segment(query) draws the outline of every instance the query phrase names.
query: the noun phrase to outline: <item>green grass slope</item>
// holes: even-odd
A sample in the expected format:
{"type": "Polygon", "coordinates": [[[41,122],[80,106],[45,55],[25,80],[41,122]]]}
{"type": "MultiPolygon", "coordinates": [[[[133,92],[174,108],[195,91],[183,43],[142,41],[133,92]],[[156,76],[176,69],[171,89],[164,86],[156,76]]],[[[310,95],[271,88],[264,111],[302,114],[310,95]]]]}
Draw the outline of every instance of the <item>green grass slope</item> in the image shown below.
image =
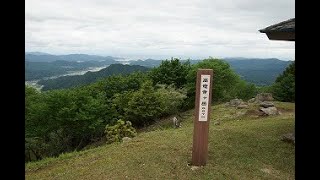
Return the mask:
{"type": "Polygon", "coordinates": [[[131,141],[123,143],[116,143],[95,148],[80,152],[64,154],[56,158],[49,158],[38,162],[34,162],[26,164],[25,173],[27,179],[92,179],[96,180],[103,179],[294,179],[295,165],[295,149],[294,145],[280,141],[281,134],[293,132],[294,128],[294,104],[275,102],[276,106],[280,109],[282,115],[266,117],[258,117],[256,111],[257,107],[252,105],[247,109],[236,109],[222,105],[218,105],[212,106],[212,115],[209,130],[209,153],[207,165],[193,171],[188,164],[191,160],[192,150],[193,120],[193,110],[183,113],[182,127],[178,129],[174,129],[169,118],[162,121],[146,129],[131,141]],[[221,125],[214,125],[214,122],[219,120],[221,125]]]}

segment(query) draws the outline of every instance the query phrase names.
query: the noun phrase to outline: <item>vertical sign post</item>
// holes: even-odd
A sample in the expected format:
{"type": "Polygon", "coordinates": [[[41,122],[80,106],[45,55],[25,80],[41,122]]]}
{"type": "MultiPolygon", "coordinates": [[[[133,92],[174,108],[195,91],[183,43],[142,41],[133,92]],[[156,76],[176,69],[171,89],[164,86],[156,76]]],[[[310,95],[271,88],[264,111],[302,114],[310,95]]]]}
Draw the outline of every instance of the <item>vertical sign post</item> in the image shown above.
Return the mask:
{"type": "Polygon", "coordinates": [[[207,160],[208,156],[208,138],[210,118],[211,106],[212,89],[213,69],[198,69],[197,74],[196,87],[195,110],[194,128],[193,137],[192,161],[192,165],[197,166],[201,166],[206,165],[207,160]]]}

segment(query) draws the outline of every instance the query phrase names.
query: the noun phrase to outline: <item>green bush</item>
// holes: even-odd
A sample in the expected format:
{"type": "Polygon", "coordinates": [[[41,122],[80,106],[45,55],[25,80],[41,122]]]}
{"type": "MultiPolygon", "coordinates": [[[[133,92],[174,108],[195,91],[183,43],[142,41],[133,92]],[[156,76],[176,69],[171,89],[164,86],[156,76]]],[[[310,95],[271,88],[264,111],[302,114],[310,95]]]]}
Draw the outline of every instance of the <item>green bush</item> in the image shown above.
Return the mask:
{"type": "Polygon", "coordinates": [[[128,120],[133,123],[135,127],[141,127],[149,124],[156,120],[156,119],[160,117],[163,112],[163,109],[159,106],[161,103],[161,101],[153,86],[151,81],[146,81],[146,82],[142,84],[141,88],[133,93],[132,92],[132,96],[128,102],[128,106],[125,110],[125,119],[128,120]]]}
{"type": "Polygon", "coordinates": [[[275,99],[279,101],[288,102],[295,102],[295,60],[293,63],[288,66],[282,74],[278,76],[275,82],[272,86],[272,93],[275,99]]]}
{"type": "Polygon", "coordinates": [[[123,140],[121,139],[124,137],[135,137],[137,134],[136,130],[132,127],[132,125],[130,121],[125,121],[121,119],[120,118],[114,126],[107,125],[105,129],[106,139],[107,143],[119,142],[123,140]]]}
{"type": "Polygon", "coordinates": [[[156,85],[159,87],[156,91],[157,98],[160,100],[159,108],[160,106],[162,111],[161,114],[161,116],[165,116],[174,114],[178,113],[180,109],[184,102],[185,101],[183,100],[187,98],[186,93],[186,89],[175,89],[173,85],[168,86],[164,85],[158,85],[160,84],[156,85]]]}

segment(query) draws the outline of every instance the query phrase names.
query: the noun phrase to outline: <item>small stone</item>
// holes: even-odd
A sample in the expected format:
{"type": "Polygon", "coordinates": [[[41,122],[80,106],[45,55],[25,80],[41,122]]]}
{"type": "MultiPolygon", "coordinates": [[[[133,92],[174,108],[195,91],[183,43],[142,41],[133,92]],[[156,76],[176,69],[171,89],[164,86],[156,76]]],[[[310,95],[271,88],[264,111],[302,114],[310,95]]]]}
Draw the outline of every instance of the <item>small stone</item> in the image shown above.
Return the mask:
{"type": "Polygon", "coordinates": [[[122,140],[123,142],[127,142],[132,140],[132,138],[127,137],[123,137],[122,140]]]}
{"type": "Polygon", "coordinates": [[[216,121],[215,123],[214,121],[214,125],[220,125],[220,121],[216,121]]]}
{"type": "Polygon", "coordinates": [[[197,166],[191,166],[191,170],[194,170],[192,171],[199,169],[201,167],[197,166]]]}
{"type": "Polygon", "coordinates": [[[282,135],[281,139],[282,141],[291,143],[295,144],[295,137],[294,133],[290,133],[282,135]]]}

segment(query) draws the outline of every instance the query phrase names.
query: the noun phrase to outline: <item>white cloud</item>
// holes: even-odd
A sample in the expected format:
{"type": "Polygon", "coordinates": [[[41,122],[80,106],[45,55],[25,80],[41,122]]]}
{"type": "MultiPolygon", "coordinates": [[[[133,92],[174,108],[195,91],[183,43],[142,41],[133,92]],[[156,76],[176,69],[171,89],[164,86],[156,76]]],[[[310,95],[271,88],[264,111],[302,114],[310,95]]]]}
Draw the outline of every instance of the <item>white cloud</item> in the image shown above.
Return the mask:
{"type": "Polygon", "coordinates": [[[26,0],[26,50],[61,54],[70,53],[85,53],[128,57],[159,58],[179,57],[184,58],[204,58],[209,56],[218,57],[234,56],[253,57],[274,57],[284,59],[294,59],[294,42],[270,41],[265,34],[258,32],[258,30],[275,23],[294,17],[295,3],[291,0],[283,0],[276,3],[272,0],[215,0],[177,0],[173,1],[169,0],[154,1],[146,0],[67,0],[26,0]]]}

